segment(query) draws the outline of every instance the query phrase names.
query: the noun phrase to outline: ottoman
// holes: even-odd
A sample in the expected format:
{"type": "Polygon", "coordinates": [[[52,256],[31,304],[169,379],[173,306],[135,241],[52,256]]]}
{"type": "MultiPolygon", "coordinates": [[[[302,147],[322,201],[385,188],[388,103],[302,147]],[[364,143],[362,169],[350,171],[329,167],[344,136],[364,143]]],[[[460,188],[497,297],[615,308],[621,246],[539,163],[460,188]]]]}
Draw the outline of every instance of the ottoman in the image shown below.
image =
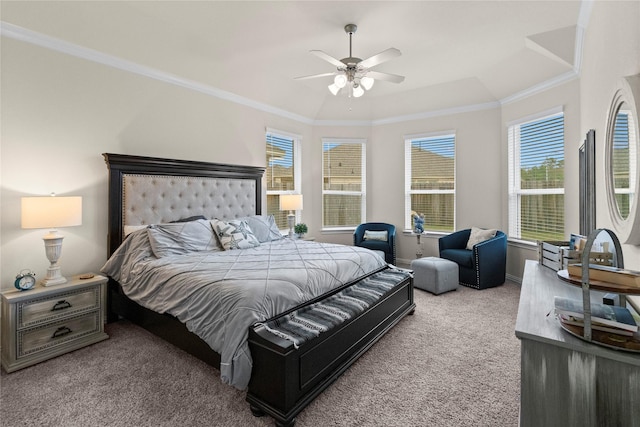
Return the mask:
{"type": "Polygon", "coordinates": [[[414,287],[425,290],[437,295],[449,291],[455,290],[459,287],[458,265],[452,261],[436,257],[425,257],[416,259],[411,261],[411,268],[414,272],[414,287]]]}

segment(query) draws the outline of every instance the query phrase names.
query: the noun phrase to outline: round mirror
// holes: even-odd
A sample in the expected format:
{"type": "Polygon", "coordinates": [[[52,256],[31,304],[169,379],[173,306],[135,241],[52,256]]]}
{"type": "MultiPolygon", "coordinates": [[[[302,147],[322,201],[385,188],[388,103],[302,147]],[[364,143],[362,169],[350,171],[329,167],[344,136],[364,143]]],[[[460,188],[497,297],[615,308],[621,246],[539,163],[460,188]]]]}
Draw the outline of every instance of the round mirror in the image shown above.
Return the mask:
{"type": "Polygon", "coordinates": [[[633,89],[636,85],[640,90],[640,77],[635,77],[623,79],[621,87],[615,93],[608,115],[606,141],[606,165],[607,187],[610,214],[616,230],[620,235],[620,240],[629,244],[640,244],[640,208],[638,208],[639,172],[640,161],[638,157],[640,144],[639,138],[637,107],[633,89]]]}

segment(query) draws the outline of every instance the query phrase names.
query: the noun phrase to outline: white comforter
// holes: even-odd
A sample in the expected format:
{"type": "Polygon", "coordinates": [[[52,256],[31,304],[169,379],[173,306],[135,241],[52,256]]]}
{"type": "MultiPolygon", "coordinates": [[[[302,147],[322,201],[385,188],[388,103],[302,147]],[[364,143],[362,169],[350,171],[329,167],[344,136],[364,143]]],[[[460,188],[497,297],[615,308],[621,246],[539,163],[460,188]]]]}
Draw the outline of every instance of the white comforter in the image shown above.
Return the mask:
{"type": "Polygon", "coordinates": [[[254,323],[265,320],[385,265],[384,260],[372,251],[358,247],[284,239],[262,244],[257,248],[216,252],[192,252],[188,254],[156,258],[152,252],[146,230],[141,230],[130,235],[102,268],[103,272],[118,281],[129,298],[154,311],[173,315],[185,323],[188,329],[199,336],[221,355],[221,380],[243,390],[247,387],[251,373],[252,361],[247,342],[248,328],[254,323]]]}

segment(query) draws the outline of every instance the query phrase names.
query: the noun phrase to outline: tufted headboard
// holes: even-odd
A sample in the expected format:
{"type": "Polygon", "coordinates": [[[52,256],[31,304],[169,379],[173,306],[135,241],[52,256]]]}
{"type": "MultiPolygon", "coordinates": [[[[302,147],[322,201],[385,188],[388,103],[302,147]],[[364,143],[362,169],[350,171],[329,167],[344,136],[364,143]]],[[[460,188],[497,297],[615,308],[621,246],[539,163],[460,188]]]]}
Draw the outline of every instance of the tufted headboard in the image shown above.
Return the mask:
{"type": "Polygon", "coordinates": [[[261,205],[262,195],[261,184],[264,168],[146,157],[104,153],[104,157],[109,169],[108,252],[109,257],[121,243],[125,236],[125,228],[170,222],[196,215],[202,215],[208,218],[233,218],[262,213],[261,205]]]}

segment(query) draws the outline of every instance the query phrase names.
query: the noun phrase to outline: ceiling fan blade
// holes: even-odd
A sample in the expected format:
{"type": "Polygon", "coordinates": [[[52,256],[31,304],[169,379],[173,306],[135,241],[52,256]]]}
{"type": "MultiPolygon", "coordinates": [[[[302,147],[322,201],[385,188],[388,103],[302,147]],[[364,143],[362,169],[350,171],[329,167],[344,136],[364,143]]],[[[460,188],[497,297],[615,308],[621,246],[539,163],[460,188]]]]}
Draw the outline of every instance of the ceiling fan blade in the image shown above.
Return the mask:
{"type": "Polygon", "coordinates": [[[397,57],[402,55],[399,49],[394,48],[390,48],[386,50],[368,58],[363,60],[358,63],[358,67],[366,68],[370,68],[377,65],[397,57]]]}
{"type": "Polygon", "coordinates": [[[331,73],[326,73],[310,75],[306,76],[295,77],[294,79],[299,80],[311,79],[316,78],[322,77],[333,76],[337,74],[336,72],[329,72],[331,73]]]}
{"type": "Polygon", "coordinates": [[[337,67],[345,67],[345,64],[343,63],[339,60],[333,57],[322,51],[318,50],[312,50],[309,52],[324,60],[332,64],[337,67]]]}
{"type": "Polygon", "coordinates": [[[369,71],[365,74],[369,77],[371,77],[375,79],[375,80],[379,80],[386,81],[396,83],[400,83],[404,81],[405,77],[403,76],[393,74],[385,73],[374,71],[369,71]]]}

